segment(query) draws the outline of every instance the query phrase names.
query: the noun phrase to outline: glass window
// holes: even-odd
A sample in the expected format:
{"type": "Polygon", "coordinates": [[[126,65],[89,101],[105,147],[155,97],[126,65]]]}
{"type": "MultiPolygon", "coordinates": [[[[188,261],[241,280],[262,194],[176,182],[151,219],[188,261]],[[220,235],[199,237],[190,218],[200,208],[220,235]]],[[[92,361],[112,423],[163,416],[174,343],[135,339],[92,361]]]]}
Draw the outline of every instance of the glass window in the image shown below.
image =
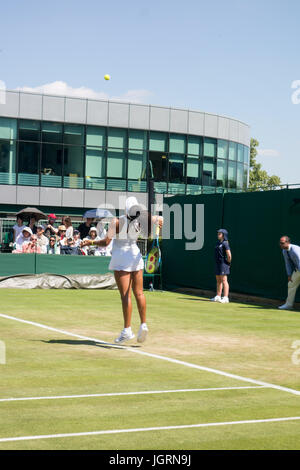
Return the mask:
{"type": "Polygon", "coordinates": [[[183,156],[178,155],[174,154],[170,154],[169,157],[169,182],[176,183],[185,183],[185,157],[183,156]]]}
{"type": "Polygon", "coordinates": [[[6,140],[16,139],[17,133],[17,121],[16,119],[12,119],[0,117],[0,139],[8,139],[6,140]]]}
{"type": "Polygon", "coordinates": [[[169,141],[169,152],[185,154],[186,152],[186,136],[181,134],[170,134],[169,141]]]}
{"type": "Polygon", "coordinates": [[[217,186],[225,188],[226,186],[227,161],[223,160],[218,160],[217,163],[217,186]]]}
{"type": "Polygon", "coordinates": [[[243,183],[243,189],[246,190],[248,186],[248,168],[245,164],[244,166],[243,183]]]}
{"type": "Polygon", "coordinates": [[[110,177],[115,178],[125,178],[126,176],[126,155],[125,153],[121,151],[116,149],[117,150],[110,149],[107,154],[107,177],[110,178],[110,177]]]}
{"type": "Polygon", "coordinates": [[[242,163],[244,160],[244,149],[242,144],[238,144],[238,161],[242,163]]]}
{"type": "Polygon", "coordinates": [[[49,122],[43,122],[42,125],[42,141],[44,142],[61,143],[62,141],[62,129],[63,131],[62,124],[61,124],[49,122]]]}
{"type": "Polygon", "coordinates": [[[63,152],[63,146],[58,144],[43,144],[42,147],[41,172],[41,185],[45,186],[62,187],[62,174],[63,152]]]}
{"type": "Polygon", "coordinates": [[[64,146],[64,182],[63,186],[70,188],[83,188],[83,179],[84,151],[83,147],[71,146],[64,146]]]}
{"type": "Polygon", "coordinates": [[[188,156],[187,159],[187,184],[196,185],[202,184],[200,183],[199,172],[199,165],[200,163],[198,158],[197,157],[193,158],[188,156]]]}
{"type": "Polygon", "coordinates": [[[9,140],[5,141],[5,140],[0,141],[0,184],[16,184],[16,175],[15,171],[16,163],[16,143],[9,140]]]}
{"type": "Polygon", "coordinates": [[[216,184],[216,177],[215,172],[216,174],[216,168],[215,163],[214,163],[210,161],[204,161],[203,166],[203,186],[215,186],[216,184]]]}
{"type": "Polygon", "coordinates": [[[112,129],[108,129],[108,146],[109,148],[113,148],[126,149],[127,147],[127,130],[123,129],[118,129],[110,128],[112,129]]]}
{"type": "Polygon", "coordinates": [[[204,138],[204,156],[209,157],[216,157],[216,153],[217,145],[216,139],[206,138],[204,138]]]}
{"type": "Polygon", "coordinates": [[[106,129],[101,127],[91,126],[87,126],[86,135],[86,144],[87,146],[96,147],[105,147],[106,143],[106,129]]]}
{"type": "Polygon", "coordinates": [[[156,182],[163,181],[167,181],[167,168],[168,162],[167,164],[168,159],[166,154],[159,152],[149,152],[149,158],[150,178],[153,178],[156,182]]]}
{"type": "Polygon", "coordinates": [[[143,150],[147,150],[147,131],[137,130],[129,130],[129,149],[143,150]]]}
{"type": "Polygon", "coordinates": [[[80,125],[75,125],[69,124],[64,126],[64,142],[65,144],[76,145],[83,145],[84,141],[84,126],[80,125]]]}
{"type": "Polygon", "coordinates": [[[20,120],[19,125],[19,140],[36,141],[36,142],[40,141],[40,122],[38,121],[26,120],[20,120]]]}
{"type": "Polygon", "coordinates": [[[227,159],[228,157],[228,141],[224,140],[218,140],[218,150],[217,157],[223,159],[227,159]]]}
{"type": "Polygon", "coordinates": [[[39,169],[40,147],[40,143],[26,142],[19,142],[18,147],[18,184],[23,185],[39,185],[39,169]]]}
{"type": "Polygon", "coordinates": [[[236,164],[237,163],[229,161],[231,162],[228,162],[228,187],[231,188],[236,188],[236,164]]]}
{"type": "Polygon", "coordinates": [[[202,137],[194,136],[190,136],[192,135],[188,136],[188,140],[187,153],[191,155],[202,155],[202,137]]]}
{"type": "Polygon", "coordinates": [[[229,160],[237,160],[237,144],[234,142],[229,142],[229,160]]]}
{"type": "Polygon", "coordinates": [[[128,154],[128,179],[137,180],[145,180],[146,178],[146,171],[147,155],[145,151],[141,151],[137,150],[135,151],[129,151],[128,154]]]}
{"type": "Polygon", "coordinates": [[[244,163],[248,165],[249,165],[249,155],[250,157],[249,147],[245,146],[244,147],[244,163]]]}
{"type": "Polygon", "coordinates": [[[105,151],[96,147],[87,147],[86,152],[86,168],[85,172],[86,178],[86,189],[105,189],[105,151]]]}
{"type": "Polygon", "coordinates": [[[239,163],[238,162],[237,169],[237,189],[243,189],[243,185],[244,169],[244,165],[239,163]]]}
{"type": "Polygon", "coordinates": [[[161,152],[166,152],[167,150],[167,135],[166,133],[158,132],[150,132],[149,150],[154,151],[161,152]]]}

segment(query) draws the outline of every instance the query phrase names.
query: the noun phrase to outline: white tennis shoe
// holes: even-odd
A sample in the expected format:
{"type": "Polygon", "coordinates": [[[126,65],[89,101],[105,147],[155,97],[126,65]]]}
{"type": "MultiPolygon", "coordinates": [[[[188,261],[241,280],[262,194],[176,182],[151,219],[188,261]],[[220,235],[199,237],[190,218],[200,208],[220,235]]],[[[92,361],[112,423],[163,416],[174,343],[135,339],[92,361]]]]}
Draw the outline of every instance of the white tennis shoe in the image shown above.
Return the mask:
{"type": "Polygon", "coordinates": [[[135,336],[132,332],[130,328],[129,332],[127,328],[124,328],[121,332],[120,336],[119,337],[115,339],[115,343],[120,344],[121,344],[134,338],[135,336]]]}
{"type": "Polygon", "coordinates": [[[137,342],[141,343],[145,341],[147,336],[148,332],[149,331],[147,326],[146,323],[142,323],[140,326],[137,337],[137,342]]]}
{"type": "Polygon", "coordinates": [[[221,300],[220,302],[223,303],[229,303],[229,301],[228,297],[226,297],[224,296],[221,300]]]}
{"type": "Polygon", "coordinates": [[[221,302],[221,297],[217,295],[215,297],[211,298],[211,301],[217,302],[221,302]]]}
{"type": "Polygon", "coordinates": [[[283,310],[292,310],[293,308],[293,306],[286,303],[278,307],[278,309],[283,310]]]}

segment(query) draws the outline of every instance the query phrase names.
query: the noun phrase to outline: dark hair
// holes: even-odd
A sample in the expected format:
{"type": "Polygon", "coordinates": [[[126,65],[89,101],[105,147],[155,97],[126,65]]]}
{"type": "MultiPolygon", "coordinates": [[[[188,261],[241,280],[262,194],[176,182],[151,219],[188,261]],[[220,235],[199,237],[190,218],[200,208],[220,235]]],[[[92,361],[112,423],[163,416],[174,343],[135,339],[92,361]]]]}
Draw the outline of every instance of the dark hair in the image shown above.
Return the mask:
{"type": "Polygon", "coordinates": [[[280,238],[285,238],[285,241],[289,243],[291,242],[290,238],[288,236],[284,235],[280,238]]]}

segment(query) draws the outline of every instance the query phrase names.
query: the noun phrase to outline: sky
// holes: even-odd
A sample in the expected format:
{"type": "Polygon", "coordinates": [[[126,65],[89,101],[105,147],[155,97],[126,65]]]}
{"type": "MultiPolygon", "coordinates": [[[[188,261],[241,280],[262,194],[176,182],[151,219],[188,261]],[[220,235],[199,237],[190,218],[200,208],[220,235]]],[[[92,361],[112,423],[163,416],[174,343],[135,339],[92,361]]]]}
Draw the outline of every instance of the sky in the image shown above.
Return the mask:
{"type": "Polygon", "coordinates": [[[10,90],[17,89],[75,96],[128,101],[190,109],[214,113],[238,119],[250,125],[252,137],[259,141],[257,160],[268,173],[280,176],[283,184],[300,184],[300,4],[299,0],[185,0],[150,0],[112,0],[105,2],[97,0],[55,0],[42,2],[35,0],[16,0],[1,4],[0,53],[0,80],[10,90]],[[112,77],[109,81],[103,80],[106,73],[112,77]]]}

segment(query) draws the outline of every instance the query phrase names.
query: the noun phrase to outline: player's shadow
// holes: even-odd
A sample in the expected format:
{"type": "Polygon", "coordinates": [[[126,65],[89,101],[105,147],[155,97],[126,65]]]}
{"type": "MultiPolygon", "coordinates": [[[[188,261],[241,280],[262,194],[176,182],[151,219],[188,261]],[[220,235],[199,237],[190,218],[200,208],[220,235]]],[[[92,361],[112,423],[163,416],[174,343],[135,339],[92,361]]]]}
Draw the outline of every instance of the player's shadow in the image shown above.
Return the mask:
{"type": "Polygon", "coordinates": [[[211,300],[207,298],[180,298],[179,296],[178,300],[182,300],[197,301],[209,302],[211,300]]]}
{"type": "Polygon", "coordinates": [[[81,345],[98,347],[106,349],[119,349],[117,350],[124,349],[130,347],[134,348],[135,347],[139,348],[140,346],[138,345],[134,345],[120,346],[108,343],[103,343],[90,340],[58,340],[55,339],[51,340],[42,340],[40,341],[49,344],[58,344],[77,345],[81,345]]]}

